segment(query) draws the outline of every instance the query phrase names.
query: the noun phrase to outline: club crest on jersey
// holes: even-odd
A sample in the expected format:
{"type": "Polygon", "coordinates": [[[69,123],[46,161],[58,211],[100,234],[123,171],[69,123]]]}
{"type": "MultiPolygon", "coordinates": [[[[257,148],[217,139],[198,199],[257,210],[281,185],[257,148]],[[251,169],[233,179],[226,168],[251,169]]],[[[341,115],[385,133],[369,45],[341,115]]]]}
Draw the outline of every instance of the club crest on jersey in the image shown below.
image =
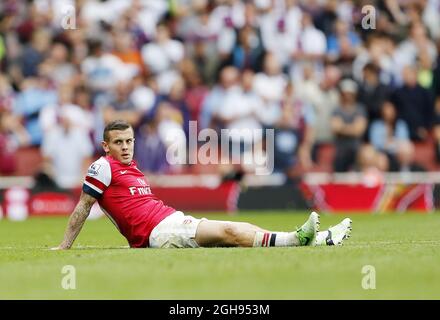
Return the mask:
{"type": "Polygon", "coordinates": [[[94,176],[98,175],[99,171],[99,170],[101,166],[102,165],[94,163],[89,167],[88,172],[88,174],[92,176],[94,176]]]}

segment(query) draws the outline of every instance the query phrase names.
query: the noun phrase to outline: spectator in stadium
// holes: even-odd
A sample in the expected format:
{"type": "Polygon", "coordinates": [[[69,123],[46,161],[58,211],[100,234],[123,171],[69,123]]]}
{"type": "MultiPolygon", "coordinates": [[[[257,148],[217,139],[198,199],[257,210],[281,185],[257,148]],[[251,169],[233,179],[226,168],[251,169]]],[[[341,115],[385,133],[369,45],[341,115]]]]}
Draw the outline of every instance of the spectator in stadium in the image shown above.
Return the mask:
{"type": "Polygon", "coordinates": [[[24,127],[20,122],[20,119],[9,110],[0,106],[0,175],[6,175],[15,173],[17,163],[16,152],[19,147],[27,146],[30,142],[30,137],[24,127]]]}
{"type": "Polygon", "coordinates": [[[311,213],[308,220],[299,228],[292,232],[277,232],[269,231],[247,223],[199,219],[189,216],[166,205],[151,192],[151,188],[144,175],[137,167],[133,160],[134,144],[134,137],[133,130],[127,122],[115,121],[107,125],[104,131],[104,140],[102,144],[106,156],[99,159],[90,166],[85,179],[80,199],[69,220],[63,240],[60,245],[52,250],[70,249],[81,230],[84,223],[90,212],[92,205],[97,201],[121,233],[125,237],[132,248],[188,248],[225,246],[234,247],[263,247],[333,245],[340,244],[351,235],[351,220],[347,218],[337,225],[326,231],[319,232],[319,215],[315,212],[311,213]]]}
{"type": "Polygon", "coordinates": [[[81,62],[81,71],[85,77],[86,83],[92,91],[93,101],[96,102],[99,97],[114,89],[120,83],[129,81],[139,73],[139,67],[132,63],[125,63],[115,55],[108,53],[100,39],[89,39],[88,44],[89,55],[81,62]]]}
{"type": "Polygon", "coordinates": [[[426,52],[429,56],[429,61],[435,61],[437,57],[437,49],[435,45],[432,41],[428,36],[426,32],[426,28],[420,21],[413,23],[410,30],[409,37],[405,40],[398,46],[398,50],[399,54],[402,58],[403,66],[408,65],[415,65],[419,56],[422,52],[426,52]]]}
{"type": "MultiPolygon", "coordinates": [[[[297,40],[301,26],[302,11],[295,1],[288,1],[286,9],[277,7],[280,3],[266,1],[256,2],[256,6],[259,13],[259,24],[262,42],[265,51],[275,54],[277,59],[281,65],[283,70],[287,71],[291,61],[291,55],[296,46],[297,40]]],[[[259,26],[254,24],[254,28],[259,26]]]]}
{"type": "Polygon", "coordinates": [[[233,44],[233,36],[234,32],[232,27],[225,28],[222,21],[218,21],[211,12],[213,7],[205,0],[193,1],[187,4],[181,3],[178,5],[187,7],[185,12],[177,22],[176,33],[177,38],[183,39],[186,55],[195,62],[199,72],[205,83],[212,85],[215,80],[216,74],[218,70],[219,61],[221,56],[227,55],[233,44]],[[222,38],[226,38],[226,49],[219,44],[223,42],[222,38]],[[226,37],[222,37],[225,32],[226,37]],[[191,10],[192,14],[187,10],[191,10]]]}
{"type": "Polygon", "coordinates": [[[142,172],[160,174],[169,173],[170,164],[167,162],[166,155],[167,148],[159,135],[157,125],[157,121],[152,121],[145,121],[140,124],[135,133],[135,147],[137,151],[135,157],[138,167],[142,172]]]}
{"type": "MultiPolygon", "coordinates": [[[[186,155],[181,150],[186,150],[187,140],[189,132],[189,112],[188,107],[184,99],[185,85],[183,78],[179,77],[174,82],[171,87],[171,92],[167,95],[159,95],[156,100],[151,112],[145,113],[142,118],[142,122],[150,123],[149,127],[143,130],[143,134],[150,133],[149,139],[156,139],[156,134],[165,148],[174,147],[179,151],[175,158],[172,169],[176,171],[182,170],[182,166],[186,161],[186,155]]],[[[158,150],[159,156],[161,153],[161,146],[158,150]]]]}
{"type": "Polygon", "coordinates": [[[420,86],[417,82],[417,75],[415,67],[407,65],[403,70],[403,77],[404,85],[395,91],[392,97],[392,101],[397,109],[398,116],[404,120],[409,125],[410,137],[412,141],[420,141],[426,139],[428,136],[428,132],[431,128],[434,113],[433,98],[430,91],[420,86]]]}
{"type": "Polygon", "coordinates": [[[39,116],[42,109],[48,105],[55,104],[57,101],[57,94],[49,79],[45,77],[35,77],[33,78],[26,78],[21,84],[21,91],[17,96],[14,107],[14,113],[22,117],[23,118],[25,127],[31,138],[30,144],[38,147],[41,143],[43,132],[39,122],[39,116]]]}
{"type": "Polygon", "coordinates": [[[157,106],[157,98],[155,81],[153,77],[148,78],[138,75],[133,82],[134,89],[131,93],[129,99],[133,103],[135,107],[142,115],[139,123],[135,130],[135,143],[137,151],[136,156],[136,160],[141,171],[153,173],[167,173],[169,166],[166,160],[166,147],[158,132],[158,125],[161,121],[155,109],[157,106]]]}
{"type": "Polygon", "coordinates": [[[193,121],[198,121],[200,114],[203,102],[209,92],[209,87],[204,83],[197,67],[193,61],[189,59],[184,59],[181,64],[180,69],[181,73],[186,85],[185,95],[184,99],[189,111],[189,119],[193,121]]]}
{"type": "Polygon", "coordinates": [[[216,55],[210,55],[205,51],[207,51],[205,45],[206,43],[200,40],[196,40],[194,44],[194,54],[190,56],[197,68],[198,72],[202,78],[203,83],[211,86],[216,84],[216,78],[219,71],[218,62],[216,55]]]}
{"type": "Polygon", "coordinates": [[[326,36],[330,36],[333,32],[335,23],[338,18],[338,0],[328,0],[324,5],[323,9],[314,17],[314,22],[316,26],[319,30],[323,31],[326,36]]]}
{"type": "Polygon", "coordinates": [[[386,156],[382,153],[378,152],[371,144],[363,144],[359,149],[356,159],[357,170],[362,174],[362,184],[372,187],[376,186],[384,182],[384,178],[383,173],[387,170],[388,166],[388,162],[386,156]]]}
{"type": "Polygon", "coordinates": [[[300,99],[311,106],[315,119],[313,126],[314,138],[314,143],[312,157],[316,161],[316,153],[323,144],[333,143],[334,138],[330,123],[332,115],[339,105],[339,93],[337,87],[341,77],[341,72],[335,66],[327,65],[324,70],[323,78],[318,82],[311,69],[306,66],[304,70],[304,81],[296,83],[296,92],[300,99]]]}
{"type": "Polygon", "coordinates": [[[404,120],[398,118],[395,106],[390,101],[386,101],[382,104],[381,111],[381,118],[377,119],[372,122],[369,134],[369,141],[376,149],[386,155],[389,163],[388,170],[393,171],[398,171],[402,164],[399,163],[398,159],[400,158],[399,153],[403,151],[407,153],[409,149],[404,146],[406,144],[411,144],[408,127],[404,120]]]}
{"type": "Polygon", "coordinates": [[[84,116],[84,121],[83,122],[85,129],[92,133],[93,127],[93,115],[92,111],[94,106],[93,105],[90,92],[86,86],[80,86],[74,88],[73,104],[79,106],[83,112],[84,116]]]}
{"type": "Polygon", "coordinates": [[[309,14],[304,12],[302,16],[301,25],[301,30],[297,40],[296,46],[291,55],[293,62],[290,72],[291,77],[295,81],[302,80],[303,70],[304,64],[312,64],[314,72],[319,76],[322,74],[323,68],[323,63],[325,56],[327,45],[326,37],[325,34],[314,26],[312,18],[309,14]]]}
{"type": "Polygon", "coordinates": [[[144,64],[139,50],[137,50],[134,37],[129,32],[121,31],[115,31],[113,34],[113,39],[114,47],[113,54],[120,59],[123,63],[136,65],[140,70],[144,70],[144,64]]]}
{"type": "Polygon", "coordinates": [[[175,66],[184,58],[184,46],[180,41],[172,39],[170,30],[166,23],[160,23],[157,27],[154,41],[151,42],[144,45],[141,50],[142,58],[144,63],[153,74],[157,76],[158,81],[161,93],[167,93],[170,88],[167,84],[169,77],[177,77],[173,71],[175,66]]]}
{"type": "Polygon", "coordinates": [[[391,18],[391,20],[401,26],[404,26],[408,24],[408,18],[405,14],[404,7],[398,0],[389,0],[387,1],[380,1],[379,4],[380,7],[384,13],[385,14],[391,18]]]}
{"type": "Polygon", "coordinates": [[[43,166],[43,171],[57,183],[58,187],[68,189],[78,187],[82,180],[84,174],[93,154],[93,147],[88,132],[81,127],[77,126],[75,122],[77,121],[76,114],[72,108],[61,108],[58,113],[58,117],[59,123],[49,129],[44,137],[41,149],[44,161],[43,166]]]}
{"type": "Polygon", "coordinates": [[[156,100],[155,105],[152,111],[154,117],[154,113],[158,112],[157,109],[167,109],[167,113],[171,115],[170,120],[174,120],[175,123],[179,125],[184,132],[187,137],[189,133],[189,125],[190,115],[188,106],[185,100],[185,96],[186,86],[184,79],[181,77],[175,79],[171,86],[169,94],[163,95],[159,95],[156,100]]]}
{"type": "Polygon", "coordinates": [[[336,154],[334,161],[334,170],[337,172],[342,172],[349,171],[355,163],[357,154],[362,141],[367,125],[367,118],[363,107],[357,103],[356,98],[358,88],[356,83],[350,79],[345,79],[341,81],[340,86],[341,96],[340,107],[334,111],[331,120],[331,126],[335,136],[336,154]]]}
{"type": "Polygon", "coordinates": [[[338,67],[341,71],[343,77],[352,77],[352,65],[355,58],[356,57],[355,48],[353,48],[348,37],[342,37],[339,41],[339,52],[338,54],[331,63],[338,67]]]}
{"type": "Polygon", "coordinates": [[[327,42],[327,57],[330,62],[336,62],[342,53],[342,43],[348,43],[347,47],[349,48],[347,55],[352,57],[352,59],[356,56],[357,52],[360,48],[361,42],[359,37],[356,32],[352,31],[349,26],[347,22],[339,19],[334,23],[334,32],[328,37],[327,42]]]}
{"type": "Polygon", "coordinates": [[[93,119],[91,114],[86,110],[74,103],[74,98],[81,99],[83,95],[75,89],[70,83],[65,83],[67,84],[60,85],[58,89],[58,98],[56,103],[47,105],[41,110],[39,117],[39,123],[44,135],[53,128],[59,125],[58,123],[59,119],[58,118],[60,114],[64,109],[69,110],[70,119],[74,125],[83,128],[86,132],[90,133],[93,127],[93,119]],[[78,94],[74,96],[74,90],[78,94]]]}
{"type": "Polygon", "coordinates": [[[14,106],[15,98],[15,93],[8,77],[2,74],[0,74],[0,111],[3,110],[12,111],[14,106]]]}
{"type": "Polygon", "coordinates": [[[400,149],[398,155],[398,161],[400,166],[399,167],[397,171],[401,173],[410,172],[423,172],[427,170],[421,165],[415,161],[415,147],[413,143],[405,143],[400,146],[400,149]]]}
{"type": "Polygon", "coordinates": [[[241,1],[231,0],[233,1],[226,1],[218,2],[216,6],[213,6],[209,21],[220,28],[217,32],[216,50],[220,59],[220,64],[222,68],[230,56],[235,45],[238,41],[238,32],[251,21],[252,27],[259,27],[253,24],[255,18],[253,15],[254,4],[241,1]]]}
{"type": "Polygon", "coordinates": [[[430,34],[433,39],[437,41],[440,39],[440,13],[438,9],[438,1],[421,1],[418,3],[421,7],[423,12],[421,14],[422,22],[427,28],[427,33],[430,34]]]}
{"type": "Polygon", "coordinates": [[[419,85],[424,88],[430,91],[434,90],[433,89],[434,72],[433,63],[428,53],[429,52],[424,51],[422,52],[421,52],[417,60],[417,80],[419,85]]]}
{"type": "Polygon", "coordinates": [[[402,83],[402,68],[405,64],[403,55],[398,51],[398,41],[394,38],[385,34],[379,36],[379,44],[383,49],[383,51],[379,50],[377,51],[378,57],[377,55],[373,62],[380,67],[380,82],[386,85],[388,85],[394,88],[400,86],[402,83]]]}
{"type": "Polygon", "coordinates": [[[237,42],[233,49],[229,59],[224,63],[229,64],[234,66],[240,70],[248,69],[249,68],[253,70],[261,70],[261,67],[264,53],[260,34],[251,26],[245,26],[238,31],[237,42]]]}
{"type": "Polygon", "coordinates": [[[106,106],[102,109],[104,123],[108,123],[118,118],[123,119],[127,121],[134,126],[137,126],[143,114],[143,110],[138,110],[136,106],[130,97],[133,88],[131,82],[121,82],[116,85],[115,90],[115,94],[110,96],[110,98],[106,106]]]}
{"type": "Polygon", "coordinates": [[[312,107],[302,100],[296,95],[294,86],[291,81],[286,88],[284,96],[281,102],[281,116],[275,125],[274,148],[275,155],[274,158],[275,162],[274,164],[275,170],[280,170],[286,172],[293,170],[296,165],[300,164],[303,170],[307,170],[311,168],[312,164],[312,157],[311,159],[314,135],[313,129],[315,116],[312,107]]]}
{"type": "Polygon", "coordinates": [[[392,86],[400,85],[401,81],[401,70],[404,63],[402,55],[400,55],[396,48],[395,40],[389,36],[372,33],[368,36],[366,41],[354,60],[352,66],[352,72],[355,80],[361,83],[365,80],[363,79],[364,73],[364,67],[369,63],[376,65],[380,70],[379,78],[381,83],[392,86]]]}
{"type": "Polygon", "coordinates": [[[264,60],[263,71],[256,74],[254,81],[254,90],[268,103],[273,103],[281,100],[287,83],[287,78],[283,72],[281,66],[277,57],[275,54],[269,52],[264,56],[264,60]]]}
{"type": "Polygon", "coordinates": [[[220,110],[223,103],[229,91],[239,84],[239,75],[238,71],[235,67],[229,66],[222,69],[220,73],[219,83],[213,87],[205,98],[202,104],[200,115],[200,129],[209,128],[219,129],[220,125],[214,115],[220,110]]]}
{"type": "Polygon", "coordinates": [[[260,143],[262,139],[262,135],[257,137],[255,133],[262,129],[261,120],[261,110],[263,107],[263,102],[259,95],[255,92],[253,84],[255,76],[253,70],[245,70],[242,75],[241,85],[235,87],[228,93],[220,110],[216,113],[216,117],[222,124],[222,129],[228,129],[228,138],[231,144],[228,148],[230,149],[229,154],[238,159],[243,152],[251,151],[254,144],[260,143]]]}
{"type": "Polygon", "coordinates": [[[375,64],[371,63],[367,63],[363,70],[363,80],[360,86],[358,96],[358,101],[364,105],[366,109],[368,116],[369,123],[381,117],[381,110],[382,106],[386,99],[388,99],[391,94],[391,88],[386,85],[381,83],[379,78],[380,74],[380,70],[375,64]]]}
{"type": "MultiPolygon", "coordinates": [[[[66,40],[69,45],[70,51],[69,50],[70,60],[73,65],[78,69],[77,70],[81,71],[81,64],[83,60],[85,60],[90,53],[89,50],[88,41],[86,40],[86,36],[90,37],[89,31],[87,28],[83,28],[79,27],[73,32],[69,32],[66,36],[66,40]]],[[[81,21],[78,21],[79,26],[81,21]]]]}
{"type": "Polygon", "coordinates": [[[74,66],[70,62],[70,55],[69,50],[66,45],[60,42],[56,42],[51,45],[49,54],[45,60],[40,63],[39,68],[39,74],[47,77],[56,85],[61,85],[67,83],[73,83],[74,79],[78,78],[78,73],[74,66]]]}
{"type": "Polygon", "coordinates": [[[154,77],[146,77],[141,74],[136,75],[131,82],[132,89],[129,95],[129,99],[133,104],[136,110],[143,113],[148,115],[152,111],[156,101],[158,93],[157,83],[155,81],[154,77]]]}
{"type": "Polygon", "coordinates": [[[21,58],[21,72],[23,77],[33,77],[38,76],[38,66],[44,59],[48,53],[50,48],[51,36],[50,32],[44,29],[40,29],[32,32],[32,39],[30,43],[24,48],[21,58]]]}

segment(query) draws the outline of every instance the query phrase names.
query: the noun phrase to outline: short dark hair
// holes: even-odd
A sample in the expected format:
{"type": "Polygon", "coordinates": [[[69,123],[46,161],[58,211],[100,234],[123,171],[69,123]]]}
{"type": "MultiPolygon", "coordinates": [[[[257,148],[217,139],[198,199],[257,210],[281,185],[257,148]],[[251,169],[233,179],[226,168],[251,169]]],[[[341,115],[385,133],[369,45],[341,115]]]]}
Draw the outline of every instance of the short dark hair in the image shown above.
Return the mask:
{"type": "Polygon", "coordinates": [[[108,142],[109,138],[108,132],[111,131],[116,130],[120,130],[122,131],[127,129],[130,128],[134,129],[132,127],[127,121],[123,120],[116,120],[107,124],[105,128],[104,127],[103,137],[104,141],[108,142]]]}
{"type": "Polygon", "coordinates": [[[375,64],[375,63],[370,62],[366,64],[363,69],[365,71],[369,71],[377,75],[379,75],[380,71],[380,67],[375,64]]]}

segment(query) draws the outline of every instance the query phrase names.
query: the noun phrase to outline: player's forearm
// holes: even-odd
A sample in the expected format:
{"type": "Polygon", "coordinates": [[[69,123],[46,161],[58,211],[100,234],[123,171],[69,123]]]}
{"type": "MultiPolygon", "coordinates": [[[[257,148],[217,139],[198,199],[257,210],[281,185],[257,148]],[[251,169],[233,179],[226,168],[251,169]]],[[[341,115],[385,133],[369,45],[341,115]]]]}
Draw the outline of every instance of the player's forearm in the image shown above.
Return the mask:
{"type": "Polygon", "coordinates": [[[79,203],[71,215],[68,224],[65,234],[64,239],[59,248],[65,249],[69,249],[80,232],[88,215],[90,211],[90,207],[82,203],[79,203]]]}

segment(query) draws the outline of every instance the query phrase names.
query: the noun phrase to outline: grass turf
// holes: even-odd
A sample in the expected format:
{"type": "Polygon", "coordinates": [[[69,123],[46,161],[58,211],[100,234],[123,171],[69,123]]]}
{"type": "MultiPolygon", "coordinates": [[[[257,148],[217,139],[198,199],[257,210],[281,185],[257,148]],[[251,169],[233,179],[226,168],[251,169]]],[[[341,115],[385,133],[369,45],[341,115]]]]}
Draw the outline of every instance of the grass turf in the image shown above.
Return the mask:
{"type": "MultiPolygon", "coordinates": [[[[126,242],[106,218],[87,221],[72,250],[66,251],[50,251],[49,248],[58,244],[63,236],[67,218],[33,218],[23,222],[0,221],[0,299],[440,299],[440,215],[436,213],[428,215],[409,214],[353,215],[353,235],[342,247],[250,248],[148,249],[126,249],[126,242]],[[61,285],[63,276],[62,269],[64,265],[73,265],[76,270],[76,290],[64,290],[61,285]],[[376,273],[376,289],[364,290],[361,285],[364,275],[361,269],[366,265],[374,266],[376,273]]],[[[207,218],[250,222],[271,230],[291,230],[305,221],[307,214],[294,212],[247,212],[232,216],[206,214],[207,218]]],[[[343,216],[321,215],[321,231],[338,222],[343,216]]]]}

